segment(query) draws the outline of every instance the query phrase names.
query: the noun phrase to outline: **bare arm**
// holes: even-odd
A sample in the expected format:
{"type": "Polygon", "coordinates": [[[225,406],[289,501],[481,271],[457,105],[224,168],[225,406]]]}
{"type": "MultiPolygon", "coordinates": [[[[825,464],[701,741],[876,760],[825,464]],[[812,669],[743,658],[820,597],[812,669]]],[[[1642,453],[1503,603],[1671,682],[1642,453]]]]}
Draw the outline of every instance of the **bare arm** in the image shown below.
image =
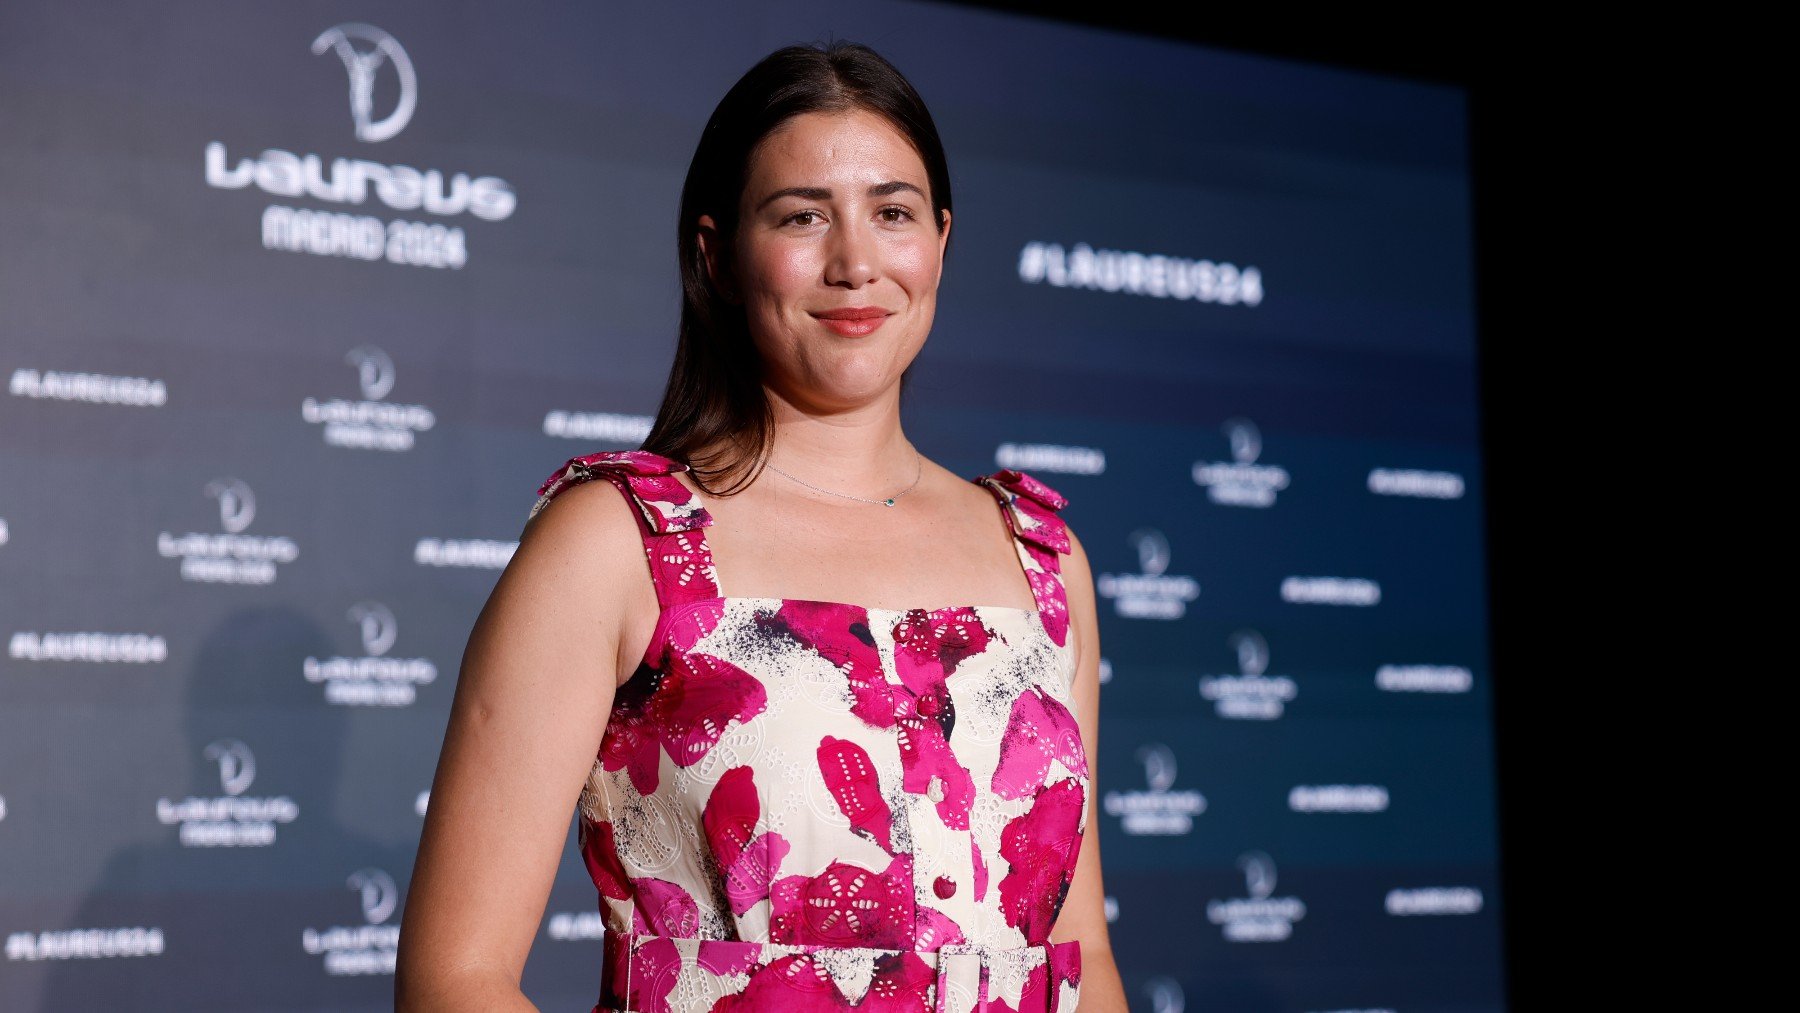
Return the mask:
{"type": "Polygon", "coordinates": [[[1082,966],[1079,1013],[1125,1013],[1127,1006],[1123,985],[1113,957],[1105,914],[1105,900],[1099,847],[1098,780],[1099,639],[1093,580],[1085,549],[1070,529],[1071,551],[1064,560],[1063,573],[1072,631],[1078,651],[1073,700],[1090,771],[1087,823],[1071,887],[1050,938],[1054,942],[1080,940],[1082,966]]]}
{"type": "Polygon", "coordinates": [[[520,544],[473,627],[462,663],[403,916],[395,986],[397,1010],[530,1010],[518,984],[557,870],[576,800],[597,753],[620,674],[620,645],[632,586],[621,574],[649,581],[639,534],[620,491],[603,480],[565,490],[526,525],[520,544]]]}

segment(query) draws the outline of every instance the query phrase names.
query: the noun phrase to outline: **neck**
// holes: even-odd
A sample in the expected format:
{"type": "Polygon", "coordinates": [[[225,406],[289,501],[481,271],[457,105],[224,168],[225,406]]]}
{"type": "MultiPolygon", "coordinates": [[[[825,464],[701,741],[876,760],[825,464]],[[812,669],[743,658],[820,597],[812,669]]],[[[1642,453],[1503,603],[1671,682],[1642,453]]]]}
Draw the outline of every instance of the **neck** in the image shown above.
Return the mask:
{"type": "Polygon", "coordinates": [[[767,392],[774,415],[773,439],[767,460],[781,470],[828,489],[871,498],[889,495],[911,482],[918,473],[918,454],[904,435],[900,422],[897,391],[869,403],[844,410],[824,412],[802,408],[772,389],[767,392]]]}

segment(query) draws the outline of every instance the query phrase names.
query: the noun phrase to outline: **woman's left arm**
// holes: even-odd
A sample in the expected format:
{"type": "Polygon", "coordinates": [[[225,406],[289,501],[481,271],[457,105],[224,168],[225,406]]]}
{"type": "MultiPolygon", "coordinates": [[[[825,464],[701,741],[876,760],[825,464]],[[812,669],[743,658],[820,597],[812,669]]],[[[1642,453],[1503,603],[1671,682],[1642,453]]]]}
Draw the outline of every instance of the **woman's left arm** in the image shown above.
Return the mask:
{"type": "Polygon", "coordinates": [[[1070,529],[1071,552],[1063,559],[1063,575],[1068,604],[1071,635],[1076,639],[1077,663],[1073,689],[1073,702],[1089,768],[1087,820],[1073,881],[1050,938],[1053,942],[1079,939],[1082,959],[1079,1013],[1125,1013],[1127,1006],[1123,985],[1112,953],[1106,917],[1099,844],[1098,769],[1097,735],[1099,700],[1099,643],[1094,584],[1085,549],[1070,529]]]}

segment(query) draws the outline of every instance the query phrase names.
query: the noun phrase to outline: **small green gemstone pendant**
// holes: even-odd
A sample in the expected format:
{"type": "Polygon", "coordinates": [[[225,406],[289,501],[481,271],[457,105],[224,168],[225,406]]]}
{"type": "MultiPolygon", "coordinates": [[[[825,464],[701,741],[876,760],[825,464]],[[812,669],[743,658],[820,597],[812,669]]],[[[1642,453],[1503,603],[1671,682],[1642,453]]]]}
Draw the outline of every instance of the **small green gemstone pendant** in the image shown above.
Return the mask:
{"type": "Polygon", "coordinates": [[[895,501],[893,498],[889,498],[884,501],[884,505],[892,507],[895,503],[895,501]]]}

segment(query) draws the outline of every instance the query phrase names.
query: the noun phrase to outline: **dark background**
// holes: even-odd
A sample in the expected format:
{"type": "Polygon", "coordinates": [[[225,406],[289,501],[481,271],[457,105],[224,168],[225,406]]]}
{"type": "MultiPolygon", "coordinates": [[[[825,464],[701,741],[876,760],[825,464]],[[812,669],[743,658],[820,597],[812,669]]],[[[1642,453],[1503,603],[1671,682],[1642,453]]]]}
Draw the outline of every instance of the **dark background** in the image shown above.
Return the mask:
{"type": "MultiPolygon", "coordinates": [[[[1469,93],[1484,468],[1487,472],[1488,554],[1509,1006],[1543,1010],[1640,994],[1666,1002],[1676,993],[1717,998],[1718,976],[1691,966],[1686,946],[1716,944],[1675,928],[1680,901],[1654,882],[1675,853],[1713,848],[1738,816],[1730,799],[1705,790],[1709,772],[1732,778],[1723,757],[1740,754],[1719,716],[1668,687],[1713,661],[1681,632],[1732,610],[1727,601],[1661,590],[1726,574],[1761,542],[1732,504],[1665,487],[1668,458],[1708,460],[1699,419],[1765,421],[1730,391],[1754,399],[1760,381],[1687,342],[1694,334],[1715,333],[1728,348],[1743,339],[1702,278],[1728,273],[1734,231],[1759,217],[1769,190],[1739,175],[1758,133],[1756,48],[1721,25],[1684,25],[1560,10],[1549,16],[1455,11],[1225,19],[1129,6],[977,4],[1228,48],[1455,85],[1469,93]],[[1689,788],[1672,814],[1663,787],[1689,788]],[[1634,958],[1666,956],[1654,970],[1634,958]]],[[[1719,940],[1720,957],[1733,961],[1737,951],[1719,940]]]]}
{"type": "MultiPolygon", "coordinates": [[[[1615,443],[1619,384],[1602,381],[1612,342],[1603,335],[1623,326],[1607,297],[1629,244],[1616,225],[1634,154],[1631,122],[1619,109],[1645,100],[1626,64],[1599,59],[1591,37],[1563,26],[1472,26],[1417,20],[1383,26],[1363,20],[1232,28],[1191,19],[1132,18],[1122,9],[1082,18],[1033,5],[1030,14],[1190,40],[1210,46],[1459,86],[1468,89],[1482,410],[1480,447],[1484,462],[1501,842],[1510,1005],[1531,1009],[1550,1000],[1545,970],[1555,965],[1572,886],[1567,844],[1582,835],[1579,811],[1602,802],[1585,791],[1592,755],[1608,733],[1577,718],[1605,678],[1591,660],[1600,627],[1578,601],[1591,573],[1609,558],[1630,484],[1627,449],[1615,443]]],[[[255,619],[268,634],[301,642],[318,635],[302,621],[277,615],[255,619]]],[[[343,733],[329,714],[314,737],[343,733]]],[[[445,682],[454,667],[438,652],[445,682]]],[[[1189,1003],[1204,1006],[1206,997],[1189,992],[1189,1003]]],[[[310,925],[342,916],[321,912],[310,925]]]]}

